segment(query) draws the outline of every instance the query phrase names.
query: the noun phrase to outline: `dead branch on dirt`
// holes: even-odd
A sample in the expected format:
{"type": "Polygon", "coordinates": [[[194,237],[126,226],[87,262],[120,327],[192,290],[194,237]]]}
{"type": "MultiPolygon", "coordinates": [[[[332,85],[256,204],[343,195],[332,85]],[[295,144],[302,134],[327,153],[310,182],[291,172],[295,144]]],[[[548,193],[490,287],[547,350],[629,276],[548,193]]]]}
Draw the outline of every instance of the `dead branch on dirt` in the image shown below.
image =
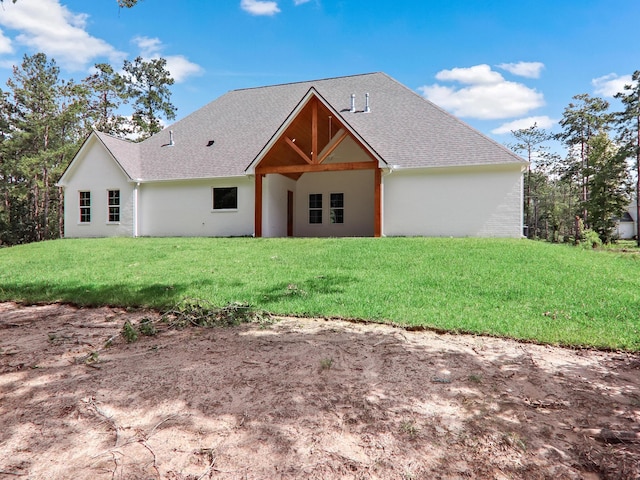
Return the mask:
{"type": "Polygon", "coordinates": [[[138,442],[142,445],[152,454],[153,458],[153,463],[152,465],[157,474],[159,479],[161,479],[162,478],[159,470],[157,466],[157,457],[155,453],[145,440],[142,439],[138,442]]]}
{"type": "Polygon", "coordinates": [[[145,438],[149,438],[154,434],[155,430],[165,423],[169,421],[178,417],[183,416],[180,414],[174,414],[162,420],[154,426],[151,430],[145,437],[145,438]]]}
{"type": "Polygon", "coordinates": [[[267,312],[254,310],[249,304],[236,302],[232,303],[220,308],[215,306],[207,300],[186,298],[181,301],[162,315],[162,321],[167,322],[172,328],[183,328],[190,325],[201,327],[228,326],[234,326],[243,323],[272,323],[273,317],[267,312]]]}
{"type": "Polygon", "coordinates": [[[198,480],[202,480],[214,470],[214,466],[217,458],[214,454],[214,449],[210,448],[211,449],[200,449],[199,453],[202,454],[207,454],[210,463],[204,473],[199,477],[198,476],[198,480]]]}
{"type": "Polygon", "coordinates": [[[108,415],[99,408],[93,399],[84,402],[93,409],[93,411],[101,417],[105,419],[111,426],[114,430],[115,434],[115,440],[114,449],[118,447],[119,439],[119,428],[116,422],[113,417],[108,415]]]}
{"type": "Polygon", "coordinates": [[[640,442],[640,432],[626,431],[621,431],[606,429],[577,429],[578,432],[608,443],[633,443],[640,442]]]}
{"type": "Polygon", "coordinates": [[[5,475],[22,476],[26,476],[27,474],[20,473],[1,470],[0,471],[0,475],[5,475]]]}

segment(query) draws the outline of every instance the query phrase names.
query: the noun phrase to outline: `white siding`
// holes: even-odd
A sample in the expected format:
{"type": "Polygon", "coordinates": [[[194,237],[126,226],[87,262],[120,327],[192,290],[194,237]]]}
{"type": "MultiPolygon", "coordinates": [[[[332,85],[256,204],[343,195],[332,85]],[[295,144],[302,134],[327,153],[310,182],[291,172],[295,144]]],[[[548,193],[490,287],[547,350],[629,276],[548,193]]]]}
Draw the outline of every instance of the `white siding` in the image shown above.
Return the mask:
{"type": "Polygon", "coordinates": [[[374,174],[373,170],[358,171],[326,172],[321,173],[305,174],[298,180],[295,195],[294,226],[294,235],[302,237],[324,237],[373,236],[374,230],[374,174]],[[329,203],[331,193],[344,193],[344,224],[330,224],[329,203]],[[309,224],[309,194],[323,194],[323,224],[309,224]]]}
{"type": "Polygon", "coordinates": [[[469,236],[492,237],[522,237],[522,177],[520,165],[499,167],[464,167],[444,169],[399,170],[383,176],[383,234],[389,236],[445,236],[462,237],[469,236]]]}
{"type": "Polygon", "coordinates": [[[133,236],[133,195],[134,185],[128,181],[127,177],[100,142],[93,137],[83,148],[67,175],[64,193],[64,235],[69,238],[76,237],[92,237],[133,236]],[[114,223],[108,223],[108,190],[120,190],[120,222],[114,223]],[[91,191],[91,222],[80,224],[79,191],[91,191]]]}
{"type": "Polygon", "coordinates": [[[139,217],[139,234],[143,236],[247,236],[253,234],[254,210],[254,185],[252,179],[239,177],[224,179],[147,183],[140,186],[138,199],[139,217]],[[213,210],[213,187],[238,187],[238,208],[234,210],[213,210]]]}

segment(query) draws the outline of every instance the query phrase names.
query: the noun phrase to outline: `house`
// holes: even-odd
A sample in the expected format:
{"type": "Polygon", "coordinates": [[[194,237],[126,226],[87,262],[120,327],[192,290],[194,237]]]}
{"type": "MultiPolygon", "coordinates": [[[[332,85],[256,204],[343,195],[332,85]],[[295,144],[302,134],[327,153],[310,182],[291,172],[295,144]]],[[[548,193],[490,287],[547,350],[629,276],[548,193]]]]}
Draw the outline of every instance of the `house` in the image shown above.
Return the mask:
{"type": "Polygon", "coordinates": [[[636,199],[633,198],[624,214],[617,218],[616,225],[616,235],[618,239],[628,240],[636,238],[637,230],[637,208],[636,199]]]}
{"type": "Polygon", "coordinates": [[[520,237],[522,232],[522,184],[524,160],[383,73],[375,73],[231,91],[143,142],[135,143],[95,131],[90,134],[58,182],[64,189],[65,237],[148,236],[250,236],[263,237],[428,236],[453,236],[520,237]]]}

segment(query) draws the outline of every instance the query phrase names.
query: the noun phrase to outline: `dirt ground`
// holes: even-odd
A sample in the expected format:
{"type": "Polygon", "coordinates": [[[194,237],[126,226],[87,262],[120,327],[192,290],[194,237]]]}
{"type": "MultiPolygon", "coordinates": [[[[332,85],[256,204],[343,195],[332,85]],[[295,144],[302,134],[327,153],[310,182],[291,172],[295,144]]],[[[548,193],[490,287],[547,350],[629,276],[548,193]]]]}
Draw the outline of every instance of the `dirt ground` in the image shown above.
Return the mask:
{"type": "Polygon", "coordinates": [[[0,303],[0,479],[212,479],[343,479],[640,479],[640,355],[556,348],[485,337],[410,331],[388,326],[330,320],[285,318],[268,325],[251,324],[234,327],[169,329],[163,326],[155,336],[144,336],[128,344],[120,334],[126,318],[135,325],[143,318],[158,319],[158,313],[107,308],[81,309],[63,305],[28,306],[0,303]]]}

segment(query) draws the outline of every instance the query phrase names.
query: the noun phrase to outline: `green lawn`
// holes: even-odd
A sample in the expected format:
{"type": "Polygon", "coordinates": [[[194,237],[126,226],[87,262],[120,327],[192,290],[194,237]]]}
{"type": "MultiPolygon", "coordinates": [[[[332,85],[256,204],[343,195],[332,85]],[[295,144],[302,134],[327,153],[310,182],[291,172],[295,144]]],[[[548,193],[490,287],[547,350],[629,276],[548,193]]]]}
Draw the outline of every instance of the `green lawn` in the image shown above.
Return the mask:
{"type": "Polygon", "coordinates": [[[237,301],[278,314],[350,317],[512,337],[556,344],[592,346],[640,351],[640,256],[629,253],[585,250],[568,246],[521,240],[395,238],[367,239],[279,239],[144,238],[138,239],[107,239],[61,240],[0,249],[0,301],[43,302],[63,301],[81,305],[147,306],[163,309],[186,297],[204,299],[220,306],[237,301]]]}

